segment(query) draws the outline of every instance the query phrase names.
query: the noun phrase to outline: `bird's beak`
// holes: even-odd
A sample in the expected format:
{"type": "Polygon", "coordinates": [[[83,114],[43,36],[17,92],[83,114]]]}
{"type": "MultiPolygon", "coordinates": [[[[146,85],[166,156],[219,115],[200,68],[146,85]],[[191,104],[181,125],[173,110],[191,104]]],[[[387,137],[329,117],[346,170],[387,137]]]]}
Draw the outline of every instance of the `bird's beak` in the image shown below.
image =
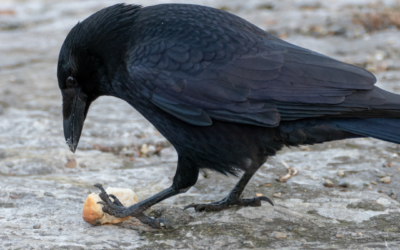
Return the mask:
{"type": "Polygon", "coordinates": [[[71,151],[75,153],[76,147],[77,148],[80,137],[86,116],[87,110],[87,96],[78,88],[73,89],[63,90],[63,114],[64,118],[63,125],[65,139],[71,151]]]}

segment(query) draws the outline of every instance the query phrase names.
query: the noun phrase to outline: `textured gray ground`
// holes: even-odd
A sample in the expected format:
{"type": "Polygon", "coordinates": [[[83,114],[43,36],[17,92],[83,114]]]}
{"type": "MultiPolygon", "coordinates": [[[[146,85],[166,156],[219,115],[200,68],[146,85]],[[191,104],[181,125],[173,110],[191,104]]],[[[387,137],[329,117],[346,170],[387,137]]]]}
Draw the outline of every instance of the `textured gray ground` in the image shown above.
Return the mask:
{"type": "MultiPolygon", "coordinates": [[[[400,249],[400,206],[396,198],[400,199],[400,162],[398,145],[371,139],[348,140],[301,148],[285,149],[266,163],[254,177],[245,192],[245,196],[253,196],[259,193],[271,197],[276,193],[281,193],[281,198],[274,198],[275,207],[266,204],[258,208],[234,208],[218,213],[198,213],[182,210],[183,206],[193,202],[208,202],[223,198],[238,179],[207,172],[189,192],[170,199],[154,207],[150,214],[168,219],[176,228],[168,230],[153,230],[131,219],[119,225],[95,227],[84,222],[81,217],[82,206],[87,195],[95,190],[92,184],[101,183],[105,186],[133,188],[141,200],[169,186],[175,169],[177,155],[166,140],[132,108],[120,100],[104,97],[95,102],[89,113],[77,153],[72,155],[65,144],[62,131],[61,99],[56,80],[56,65],[59,48],[69,29],[79,20],[99,9],[118,1],[16,1],[0,2],[0,249],[266,249],[400,249]],[[275,180],[287,172],[281,161],[300,170],[299,174],[284,183],[275,180]],[[145,143],[162,151],[158,154],[145,157],[138,154],[145,143]],[[68,158],[75,158],[78,164],[74,169],[65,167],[68,158]],[[384,184],[379,181],[384,176],[391,176],[391,184],[384,184]],[[337,186],[329,188],[322,185],[328,178],[337,186]],[[345,180],[349,187],[336,187],[345,180]],[[344,170],[344,177],[337,176],[338,170],[344,170]]],[[[383,88],[400,93],[400,4],[395,1],[302,1],[298,0],[274,1],[251,0],[247,1],[198,0],[193,2],[228,10],[291,42],[366,68],[374,72],[383,88]]],[[[168,1],[141,1],[137,4],[149,5],[168,1]]]]}

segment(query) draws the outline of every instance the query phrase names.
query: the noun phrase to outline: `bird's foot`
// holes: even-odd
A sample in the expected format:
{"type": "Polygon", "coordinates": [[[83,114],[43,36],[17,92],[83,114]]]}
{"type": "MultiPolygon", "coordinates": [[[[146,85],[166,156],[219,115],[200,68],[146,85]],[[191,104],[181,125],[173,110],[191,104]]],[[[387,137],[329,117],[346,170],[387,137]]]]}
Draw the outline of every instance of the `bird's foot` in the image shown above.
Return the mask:
{"type": "Polygon", "coordinates": [[[274,205],[272,201],[268,198],[263,196],[261,197],[257,197],[250,199],[231,198],[230,196],[223,198],[222,200],[206,204],[191,204],[185,207],[184,209],[192,208],[192,207],[198,212],[204,211],[208,212],[215,211],[220,211],[224,209],[226,209],[233,205],[242,206],[250,206],[254,207],[261,206],[261,201],[266,201],[270,203],[272,205],[274,205]]]}
{"type": "Polygon", "coordinates": [[[111,194],[107,194],[101,185],[97,184],[96,183],[95,187],[99,188],[101,192],[99,195],[103,202],[97,202],[103,206],[102,210],[105,211],[104,212],[119,218],[124,218],[128,216],[136,217],[138,219],[143,223],[157,229],[162,228],[170,228],[171,226],[166,220],[159,218],[151,218],[142,213],[147,209],[143,209],[143,207],[134,205],[130,207],[125,207],[118,199],[115,195],[111,194]],[[113,199],[111,201],[110,197],[113,199]]]}

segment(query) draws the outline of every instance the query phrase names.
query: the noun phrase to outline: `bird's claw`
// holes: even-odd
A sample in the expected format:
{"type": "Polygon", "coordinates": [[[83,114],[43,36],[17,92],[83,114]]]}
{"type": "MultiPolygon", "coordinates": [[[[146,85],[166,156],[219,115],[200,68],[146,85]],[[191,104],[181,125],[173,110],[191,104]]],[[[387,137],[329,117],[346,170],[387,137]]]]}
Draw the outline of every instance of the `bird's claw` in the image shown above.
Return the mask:
{"type": "Polygon", "coordinates": [[[122,204],[115,195],[109,194],[111,195],[108,195],[102,186],[96,183],[95,187],[99,188],[101,192],[98,196],[103,200],[96,203],[103,205],[102,211],[107,213],[116,217],[123,218],[124,218],[130,215],[125,213],[126,209],[126,207],[122,205],[122,204]],[[113,201],[109,198],[112,197],[113,201]]]}
{"type": "Polygon", "coordinates": [[[156,219],[155,220],[157,224],[158,224],[159,228],[164,228],[168,229],[173,227],[172,226],[167,220],[159,218],[158,218],[156,219]]]}
{"type": "Polygon", "coordinates": [[[137,218],[142,222],[156,229],[165,228],[172,228],[172,225],[166,220],[159,218],[154,219],[146,216],[139,207],[133,210],[130,210],[123,205],[115,195],[111,194],[107,194],[103,187],[96,183],[95,187],[99,188],[101,192],[99,195],[102,200],[96,203],[103,205],[102,211],[119,218],[124,218],[128,216],[132,216],[137,218]],[[113,201],[109,198],[112,197],[113,201]]]}
{"type": "Polygon", "coordinates": [[[207,211],[205,212],[216,211],[220,211],[229,207],[233,205],[242,206],[250,206],[254,207],[261,206],[261,201],[265,201],[271,204],[271,205],[275,205],[273,203],[268,197],[263,196],[261,197],[257,197],[250,199],[239,199],[231,200],[227,198],[225,198],[219,201],[210,203],[208,204],[197,204],[193,203],[184,207],[184,211],[185,210],[189,208],[194,208],[196,212],[207,211]]]}
{"type": "Polygon", "coordinates": [[[193,208],[191,207],[195,208],[197,208],[195,207],[199,205],[194,203],[193,203],[191,204],[190,204],[184,207],[183,210],[185,210],[189,208],[193,208]]]}
{"type": "MultiPolygon", "coordinates": [[[[274,204],[271,199],[267,198],[269,197],[261,196],[262,197],[257,197],[253,199],[257,199],[261,202],[261,201],[265,201],[269,203],[273,206],[274,206],[274,204]]],[[[261,203],[260,204],[261,207],[261,203]]]]}
{"type": "Polygon", "coordinates": [[[109,194],[109,197],[113,198],[113,203],[118,206],[124,206],[115,195],[111,194],[109,194]]]}

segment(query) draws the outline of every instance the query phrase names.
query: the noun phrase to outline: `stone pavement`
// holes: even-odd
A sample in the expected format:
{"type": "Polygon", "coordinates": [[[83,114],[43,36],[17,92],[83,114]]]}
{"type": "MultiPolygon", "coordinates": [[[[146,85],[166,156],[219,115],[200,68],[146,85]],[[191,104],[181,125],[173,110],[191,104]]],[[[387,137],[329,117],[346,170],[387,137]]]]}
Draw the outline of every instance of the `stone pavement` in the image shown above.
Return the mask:
{"type": "MultiPolygon", "coordinates": [[[[103,97],[95,102],[89,112],[77,153],[72,155],[65,144],[62,131],[61,98],[56,79],[56,65],[59,50],[64,38],[73,25],[101,8],[119,1],[101,1],[2,0],[0,6],[0,249],[299,249],[400,249],[400,168],[399,149],[397,145],[372,139],[355,139],[299,148],[285,149],[266,163],[254,177],[244,193],[248,198],[260,194],[274,198],[275,207],[265,204],[257,208],[233,208],[217,213],[196,213],[192,210],[181,210],[184,206],[193,202],[210,202],[224,197],[238,179],[208,172],[202,173],[197,184],[188,192],[166,200],[149,211],[150,216],[160,216],[170,221],[175,228],[167,230],[153,230],[131,219],[120,224],[95,227],[84,222],[81,217],[83,203],[88,194],[96,191],[92,184],[101,183],[105,186],[132,188],[141,200],[169,186],[175,171],[177,156],[173,148],[155,129],[132,108],[121,100],[103,97]],[[285,182],[276,181],[287,172],[281,161],[300,172],[285,182]],[[390,184],[382,183],[380,179],[390,177],[390,184]],[[329,179],[334,187],[325,187],[329,179]]],[[[220,8],[237,14],[287,41],[369,69],[378,77],[378,86],[400,94],[400,3],[395,1],[351,0],[304,1],[296,0],[269,1],[255,0],[245,1],[198,0],[190,2],[220,8]]],[[[134,3],[146,5],[168,2],[139,0],[134,3]]]]}

